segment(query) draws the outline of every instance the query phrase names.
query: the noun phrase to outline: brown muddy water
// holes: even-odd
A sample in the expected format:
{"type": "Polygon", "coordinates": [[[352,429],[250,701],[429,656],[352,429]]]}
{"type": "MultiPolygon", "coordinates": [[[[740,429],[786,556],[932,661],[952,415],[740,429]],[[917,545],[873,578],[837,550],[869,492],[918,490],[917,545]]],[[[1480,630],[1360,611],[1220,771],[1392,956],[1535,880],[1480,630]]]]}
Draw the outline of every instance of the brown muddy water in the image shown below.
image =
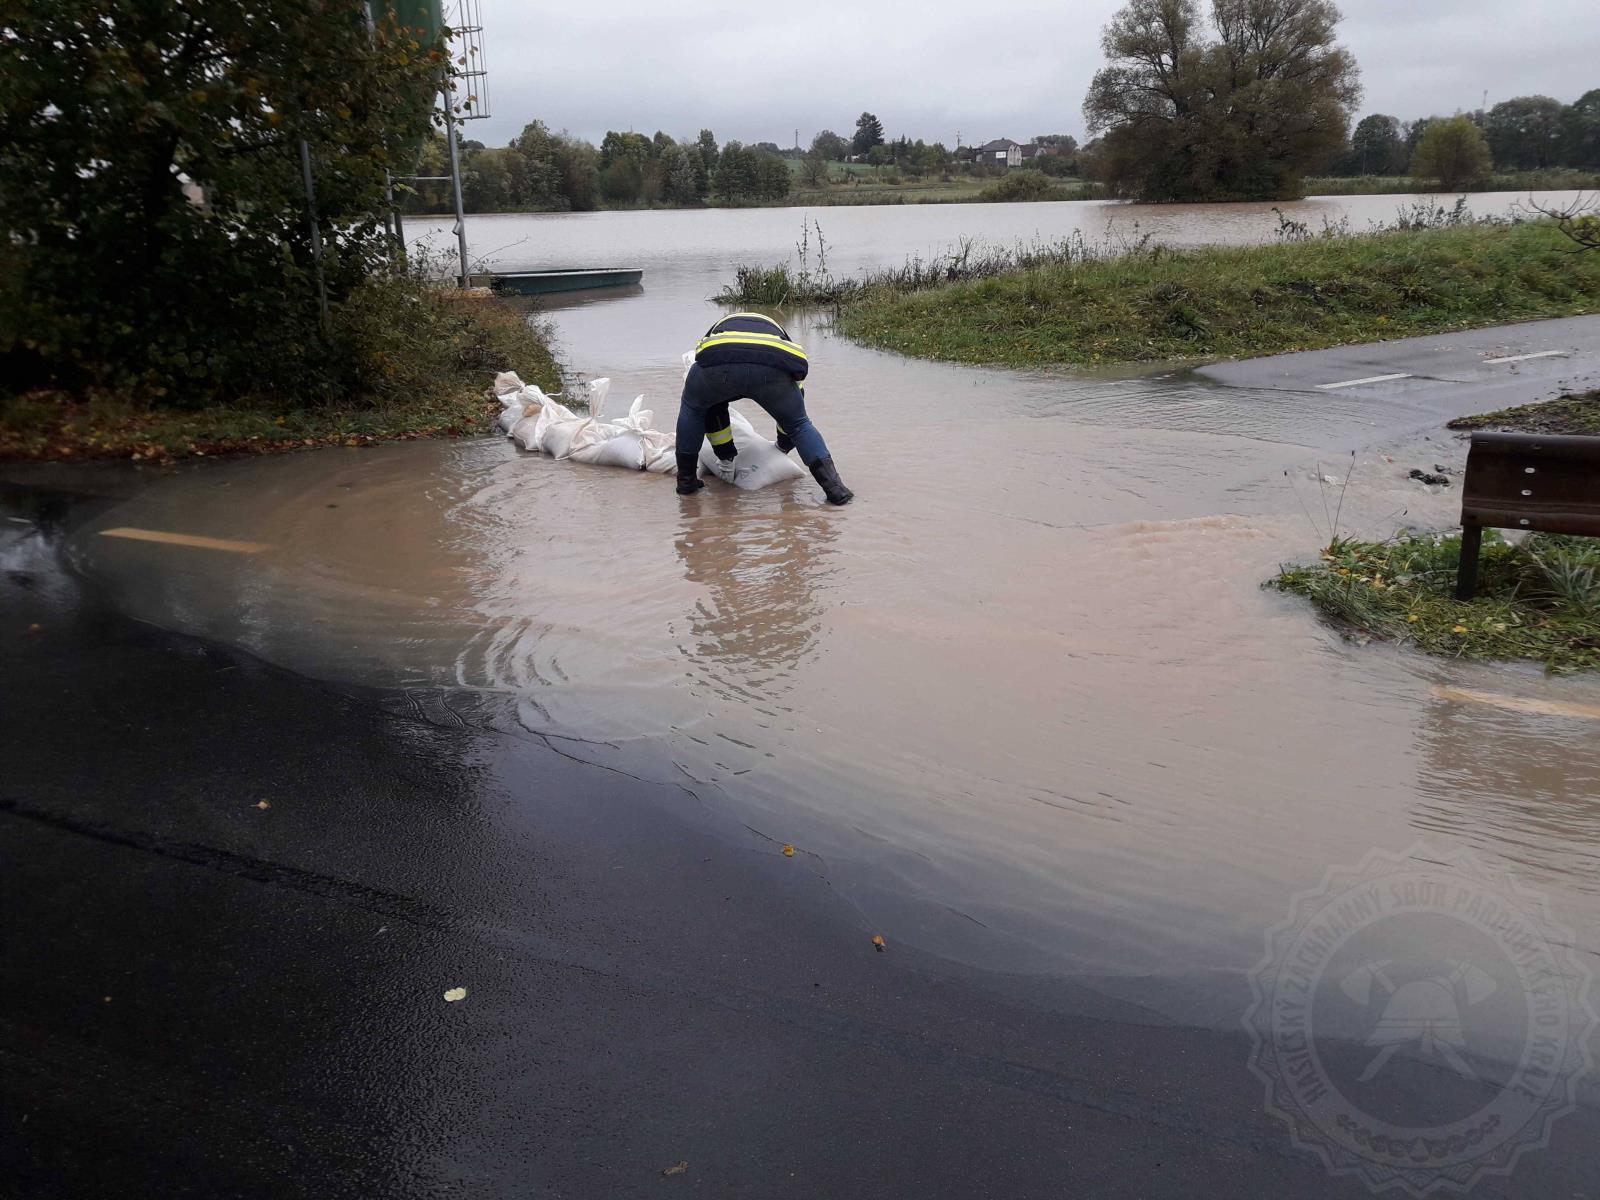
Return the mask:
{"type": "MultiPolygon", "coordinates": [[[[1453,522],[1459,498],[1405,480],[1404,467],[1460,463],[1464,451],[1431,414],[1362,396],[1231,390],[1184,373],[1028,374],[925,364],[862,349],[794,320],[812,355],[811,406],[859,502],[831,511],[809,481],[753,494],[713,486],[681,500],[667,478],[547,461],[497,439],[339,450],[141,471],[148,487],[74,536],[72,556],[141,619],[241,645],[267,659],[327,680],[396,689],[421,716],[544,737],[574,756],[684,784],[693,801],[753,829],[752,849],[792,843],[856,905],[873,931],[987,968],[1103,976],[1158,1008],[1156,978],[1186,989],[1185,1014],[1236,1020],[1239,982],[1294,893],[1375,848],[1468,847],[1546,893],[1592,957],[1600,924],[1600,683],[1347,644],[1299,602],[1258,587],[1280,562],[1315,555],[1353,463],[1339,527],[1362,535],[1453,522]],[[268,543],[265,553],[241,555],[102,538],[115,525],[268,543]]],[[[473,245],[512,266],[644,265],[644,289],[620,298],[582,297],[550,310],[566,361],[586,376],[610,375],[623,402],[644,391],[662,425],[674,418],[680,355],[716,312],[706,301],[739,262],[782,258],[800,231],[798,210],[473,218],[473,245]]],[[[1267,239],[1276,223],[1267,205],[1155,210],[1093,205],[831,209],[819,214],[836,271],[900,258],[975,233],[1002,239],[1137,224],[1175,242],[1267,239]]],[[[1403,197],[1289,205],[1300,216],[1388,217],[1403,197]]]]}

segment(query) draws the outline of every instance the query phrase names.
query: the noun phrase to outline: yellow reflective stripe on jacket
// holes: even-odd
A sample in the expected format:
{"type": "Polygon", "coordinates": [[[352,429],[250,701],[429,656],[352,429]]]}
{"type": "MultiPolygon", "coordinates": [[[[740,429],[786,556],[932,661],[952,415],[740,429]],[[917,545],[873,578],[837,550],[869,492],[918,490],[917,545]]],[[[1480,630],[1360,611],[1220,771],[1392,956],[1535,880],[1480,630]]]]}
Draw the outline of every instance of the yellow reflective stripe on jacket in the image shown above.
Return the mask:
{"type": "Polygon", "coordinates": [[[707,435],[710,443],[713,445],[721,445],[733,441],[733,432],[730,426],[717,431],[712,432],[707,435]]]}
{"type": "Polygon", "coordinates": [[[696,348],[696,353],[708,348],[725,345],[752,345],[778,350],[802,359],[806,358],[805,350],[797,344],[773,335],[746,333],[729,333],[714,335],[701,339],[696,348]]]}

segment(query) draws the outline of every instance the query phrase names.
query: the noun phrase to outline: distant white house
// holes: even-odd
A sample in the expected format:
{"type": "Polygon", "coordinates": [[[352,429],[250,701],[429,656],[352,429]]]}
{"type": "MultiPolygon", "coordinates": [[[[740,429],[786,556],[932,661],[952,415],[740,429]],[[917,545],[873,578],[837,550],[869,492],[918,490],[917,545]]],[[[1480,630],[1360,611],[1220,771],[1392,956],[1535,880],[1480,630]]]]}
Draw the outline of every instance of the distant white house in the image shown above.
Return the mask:
{"type": "Polygon", "coordinates": [[[1015,168],[1030,164],[1036,165],[1039,158],[1056,155],[1056,147],[1033,144],[1019,144],[1007,138],[1001,138],[987,143],[974,151],[974,164],[1015,168]]]}
{"type": "Polygon", "coordinates": [[[976,150],[974,160],[978,165],[1015,167],[1021,165],[1023,146],[1007,138],[1002,138],[988,142],[976,150]]]}

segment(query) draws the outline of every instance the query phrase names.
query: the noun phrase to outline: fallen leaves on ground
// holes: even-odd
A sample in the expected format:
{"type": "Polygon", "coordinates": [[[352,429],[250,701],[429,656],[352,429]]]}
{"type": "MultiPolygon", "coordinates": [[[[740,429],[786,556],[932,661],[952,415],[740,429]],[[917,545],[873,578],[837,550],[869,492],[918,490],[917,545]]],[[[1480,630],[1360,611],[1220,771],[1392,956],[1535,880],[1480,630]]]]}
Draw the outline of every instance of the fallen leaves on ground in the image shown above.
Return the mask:
{"type": "Polygon", "coordinates": [[[783,855],[787,857],[793,857],[795,853],[795,847],[790,844],[785,844],[782,848],[783,855]]]}
{"type": "Polygon", "coordinates": [[[877,951],[881,952],[886,950],[886,941],[882,935],[874,935],[872,939],[872,943],[877,951]]]}
{"type": "Polygon", "coordinates": [[[260,810],[265,810],[270,808],[271,806],[269,802],[265,800],[262,800],[256,803],[255,807],[260,810]]]}
{"type": "Polygon", "coordinates": [[[664,1176],[673,1176],[683,1174],[688,1170],[689,1164],[686,1160],[680,1160],[679,1162],[663,1169],[661,1173],[664,1176]]]}

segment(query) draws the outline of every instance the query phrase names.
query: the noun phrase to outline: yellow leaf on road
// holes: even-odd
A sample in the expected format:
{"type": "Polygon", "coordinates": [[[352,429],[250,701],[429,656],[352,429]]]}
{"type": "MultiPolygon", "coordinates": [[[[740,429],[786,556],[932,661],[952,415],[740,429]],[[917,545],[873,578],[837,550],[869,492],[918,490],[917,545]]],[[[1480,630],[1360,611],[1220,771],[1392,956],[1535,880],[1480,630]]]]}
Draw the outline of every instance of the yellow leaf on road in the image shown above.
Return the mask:
{"type": "Polygon", "coordinates": [[[688,1169],[689,1165],[687,1160],[682,1160],[677,1163],[663,1169],[661,1173],[664,1176],[673,1176],[685,1173],[688,1169]]]}
{"type": "Polygon", "coordinates": [[[786,843],[782,848],[782,852],[785,856],[790,857],[794,856],[795,852],[795,846],[786,843]]]}
{"type": "Polygon", "coordinates": [[[872,943],[877,951],[882,951],[886,950],[886,942],[882,935],[874,935],[872,939],[872,943]]]}

